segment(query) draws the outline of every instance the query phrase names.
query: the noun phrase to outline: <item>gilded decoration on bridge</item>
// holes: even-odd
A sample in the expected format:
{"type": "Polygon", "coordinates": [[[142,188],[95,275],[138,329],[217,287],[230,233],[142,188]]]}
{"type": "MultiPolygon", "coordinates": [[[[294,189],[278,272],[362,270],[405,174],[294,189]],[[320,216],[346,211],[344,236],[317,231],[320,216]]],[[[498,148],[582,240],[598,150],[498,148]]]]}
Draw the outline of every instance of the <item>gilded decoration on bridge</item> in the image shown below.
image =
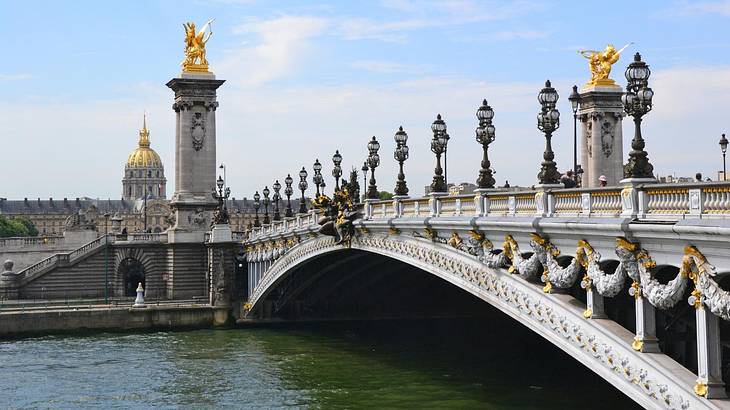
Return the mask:
{"type": "Polygon", "coordinates": [[[209,69],[208,62],[206,58],[206,45],[208,41],[212,36],[212,25],[213,19],[210,19],[203,27],[200,31],[196,33],[196,26],[194,22],[188,22],[183,24],[185,32],[185,58],[182,63],[183,73],[208,73],[209,69]],[[206,30],[208,32],[206,37],[206,30]]]}
{"type": "Polygon", "coordinates": [[[353,221],[360,217],[360,212],[354,204],[356,200],[352,195],[352,185],[343,179],[340,188],[334,194],[332,199],[323,194],[314,199],[314,205],[315,207],[324,211],[324,215],[318,220],[319,228],[318,233],[325,235],[334,237],[336,245],[344,244],[349,247],[354,231],[353,221]]]}
{"type": "Polygon", "coordinates": [[[588,60],[591,73],[591,78],[586,85],[593,86],[615,86],[615,81],[609,78],[612,65],[619,61],[620,55],[631,43],[630,43],[619,50],[616,50],[614,46],[609,43],[603,51],[589,50],[580,50],[579,53],[588,60]]]}

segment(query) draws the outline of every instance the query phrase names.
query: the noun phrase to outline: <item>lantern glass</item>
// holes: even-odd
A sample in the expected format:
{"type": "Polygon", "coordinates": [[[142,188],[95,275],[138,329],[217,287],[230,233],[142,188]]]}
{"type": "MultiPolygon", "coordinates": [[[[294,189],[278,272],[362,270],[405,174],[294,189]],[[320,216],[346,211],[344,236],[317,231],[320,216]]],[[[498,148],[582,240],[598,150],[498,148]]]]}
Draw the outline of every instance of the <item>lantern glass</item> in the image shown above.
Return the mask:
{"type": "Polygon", "coordinates": [[[332,159],[334,164],[336,165],[340,165],[342,160],[342,157],[338,150],[337,149],[335,154],[334,154],[332,159]]]}
{"type": "Polygon", "coordinates": [[[268,198],[269,197],[270,191],[268,187],[269,186],[266,186],[263,191],[264,198],[268,198]]]}
{"type": "Polygon", "coordinates": [[[257,190],[254,195],[254,200],[257,204],[260,200],[260,195],[257,190]]]}
{"type": "Polygon", "coordinates": [[[307,179],[305,178],[309,175],[308,174],[305,168],[303,167],[301,171],[299,173],[300,179],[307,179]]]}
{"type": "Polygon", "coordinates": [[[319,173],[321,171],[322,167],[321,163],[317,159],[314,164],[313,167],[315,173],[319,173]]]}

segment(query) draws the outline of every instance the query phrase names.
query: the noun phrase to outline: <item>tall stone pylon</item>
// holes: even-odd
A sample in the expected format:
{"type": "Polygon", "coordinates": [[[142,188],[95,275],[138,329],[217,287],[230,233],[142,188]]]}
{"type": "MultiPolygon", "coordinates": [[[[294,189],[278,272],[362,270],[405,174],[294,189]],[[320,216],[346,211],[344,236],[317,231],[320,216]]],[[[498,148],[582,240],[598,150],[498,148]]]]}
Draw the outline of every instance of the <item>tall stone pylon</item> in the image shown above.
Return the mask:
{"type": "Polygon", "coordinates": [[[622,126],[622,121],[624,114],[621,101],[622,89],[615,85],[587,85],[580,91],[580,105],[579,118],[582,124],[581,143],[581,162],[584,173],[582,177],[583,187],[594,187],[599,186],[599,176],[605,175],[608,185],[615,186],[623,179],[622,126]]]}
{"type": "Polygon", "coordinates": [[[216,91],[225,81],[217,80],[212,72],[183,72],[180,77],[171,79],[166,85],[175,92],[174,103],[172,107],[176,114],[175,173],[175,189],[171,201],[171,206],[174,211],[175,220],[172,228],[168,230],[168,241],[172,243],[189,242],[203,243],[205,232],[211,228],[212,212],[218,203],[211,194],[216,182],[216,121],[215,116],[217,106],[216,91]]]}

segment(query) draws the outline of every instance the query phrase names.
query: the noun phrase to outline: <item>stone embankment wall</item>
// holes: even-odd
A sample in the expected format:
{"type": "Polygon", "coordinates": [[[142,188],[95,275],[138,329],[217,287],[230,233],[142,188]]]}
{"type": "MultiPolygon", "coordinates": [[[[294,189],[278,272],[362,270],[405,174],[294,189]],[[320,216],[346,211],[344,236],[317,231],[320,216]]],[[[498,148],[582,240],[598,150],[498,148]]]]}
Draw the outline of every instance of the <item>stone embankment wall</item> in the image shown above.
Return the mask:
{"type": "Polygon", "coordinates": [[[228,318],[229,313],[227,309],[218,309],[208,306],[169,307],[165,306],[149,306],[145,308],[102,308],[94,309],[33,311],[0,313],[0,337],[20,336],[82,331],[87,330],[102,331],[123,331],[145,329],[207,328],[229,324],[228,318]]]}

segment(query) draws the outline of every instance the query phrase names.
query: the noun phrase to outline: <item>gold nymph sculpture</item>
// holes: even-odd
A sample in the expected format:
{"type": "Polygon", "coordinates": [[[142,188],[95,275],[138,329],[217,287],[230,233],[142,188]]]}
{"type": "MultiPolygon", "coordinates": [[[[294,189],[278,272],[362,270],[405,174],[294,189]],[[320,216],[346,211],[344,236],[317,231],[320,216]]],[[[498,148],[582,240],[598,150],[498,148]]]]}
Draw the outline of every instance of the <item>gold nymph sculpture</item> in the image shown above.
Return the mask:
{"type": "Polygon", "coordinates": [[[200,31],[196,33],[196,27],[194,22],[188,22],[183,24],[185,32],[185,58],[182,63],[183,72],[208,72],[208,62],[205,55],[206,54],[205,45],[212,35],[212,25],[213,19],[210,19],[203,27],[200,31]],[[206,31],[209,31],[207,37],[206,36],[206,31]]]}
{"type": "Polygon", "coordinates": [[[619,50],[616,50],[614,46],[610,44],[606,46],[605,51],[587,50],[582,50],[578,51],[581,55],[589,60],[589,66],[591,73],[591,80],[586,84],[589,85],[610,86],[615,85],[615,81],[609,78],[611,70],[611,66],[619,60],[621,52],[623,52],[631,43],[630,43],[619,50]]]}

